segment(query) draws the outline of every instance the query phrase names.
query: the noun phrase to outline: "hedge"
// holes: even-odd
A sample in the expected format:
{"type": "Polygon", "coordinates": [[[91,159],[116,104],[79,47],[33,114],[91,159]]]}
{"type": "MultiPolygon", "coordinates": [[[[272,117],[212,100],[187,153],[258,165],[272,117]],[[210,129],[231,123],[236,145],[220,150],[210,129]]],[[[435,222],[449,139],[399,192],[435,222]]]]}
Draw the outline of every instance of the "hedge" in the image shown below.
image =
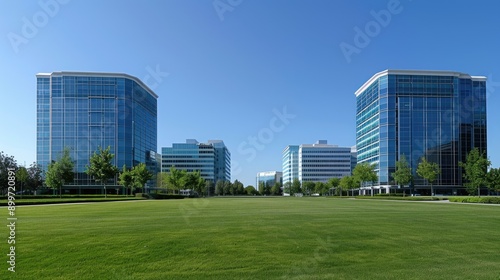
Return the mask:
{"type": "Polygon", "coordinates": [[[186,196],[181,195],[167,194],[144,194],[145,197],[155,199],[184,199],[186,196]]]}
{"type": "Polygon", "coordinates": [[[471,197],[450,197],[449,200],[451,202],[470,203],[479,203],[496,204],[500,204],[500,197],[495,196],[477,197],[473,196],[471,197]]]}
{"type": "Polygon", "coordinates": [[[384,196],[377,195],[373,196],[357,196],[354,198],[359,199],[372,199],[393,200],[398,200],[419,201],[431,201],[446,200],[449,198],[445,197],[440,197],[432,196],[434,197],[428,196],[408,196],[404,197],[400,196],[384,196]]]}

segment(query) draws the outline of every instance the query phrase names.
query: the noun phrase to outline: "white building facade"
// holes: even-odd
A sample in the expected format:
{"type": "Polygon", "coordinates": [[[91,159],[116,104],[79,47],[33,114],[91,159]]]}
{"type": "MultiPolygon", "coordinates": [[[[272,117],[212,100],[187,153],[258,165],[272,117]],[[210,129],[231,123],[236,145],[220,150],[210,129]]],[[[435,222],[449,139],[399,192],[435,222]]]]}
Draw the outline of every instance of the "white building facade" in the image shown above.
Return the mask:
{"type": "Polygon", "coordinates": [[[320,140],[313,144],[303,144],[299,146],[293,145],[288,146],[284,149],[282,158],[283,168],[283,184],[289,182],[293,182],[294,179],[298,179],[301,183],[309,181],[312,182],[326,182],[332,178],[341,178],[352,174],[352,171],[356,163],[356,151],[355,147],[340,147],[337,145],[329,145],[326,140],[320,140]]]}

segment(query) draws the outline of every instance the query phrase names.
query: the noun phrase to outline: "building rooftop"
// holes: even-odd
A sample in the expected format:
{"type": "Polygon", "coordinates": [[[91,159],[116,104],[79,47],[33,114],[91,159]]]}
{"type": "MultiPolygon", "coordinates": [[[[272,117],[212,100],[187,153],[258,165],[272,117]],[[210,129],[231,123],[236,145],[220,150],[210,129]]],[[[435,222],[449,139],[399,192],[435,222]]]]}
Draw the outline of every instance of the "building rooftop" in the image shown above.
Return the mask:
{"type": "Polygon", "coordinates": [[[451,71],[431,70],[400,70],[389,69],[379,72],[374,75],[367,81],[355,92],[355,96],[358,96],[362,92],[368,88],[371,84],[379,78],[386,75],[390,74],[403,75],[420,75],[441,76],[452,76],[460,78],[468,79],[472,79],[474,81],[486,81],[487,78],[484,76],[472,76],[468,74],[464,73],[451,71]]]}
{"type": "Polygon", "coordinates": [[[52,76],[74,76],[97,77],[105,77],[122,78],[126,78],[135,81],[150,93],[153,97],[158,98],[158,95],[139,79],[137,77],[123,73],[100,72],[89,72],[69,71],[58,71],[50,73],[40,73],[36,74],[36,78],[48,78],[52,76]]]}

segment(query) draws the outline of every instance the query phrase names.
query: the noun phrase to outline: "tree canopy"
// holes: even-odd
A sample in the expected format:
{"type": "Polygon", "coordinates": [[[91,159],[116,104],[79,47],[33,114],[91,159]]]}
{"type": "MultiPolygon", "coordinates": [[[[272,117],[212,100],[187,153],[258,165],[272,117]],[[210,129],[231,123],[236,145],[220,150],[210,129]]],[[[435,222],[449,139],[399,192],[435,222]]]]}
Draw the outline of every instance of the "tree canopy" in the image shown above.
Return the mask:
{"type": "Polygon", "coordinates": [[[48,169],[46,173],[46,177],[45,182],[48,187],[54,189],[59,189],[60,198],[62,195],[62,185],[73,182],[74,174],[74,163],[71,159],[69,149],[65,148],[63,151],[62,155],[58,160],[53,162],[49,164],[48,169]]]}
{"type": "Polygon", "coordinates": [[[86,173],[97,181],[101,182],[103,185],[105,197],[107,197],[106,185],[107,181],[115,176],[118,172],[118,168],[111,163],[115,155],[110,152],[110,145],[104,150],[99,146],[97,151],[90,157],[90,165],[86,165],[86,173]]]}
{"type": "Polygon", "coordinates": [[[477,189],[477,194],[480,195],[480,187],[488,185],[487,177],[488,169],[491,163],[486,157],[485,152],[480,153],[479,149],[476,147],[467,154],[465,162],[459,162],[459,166],[464,169],[463,177],[466,181],[465,184],[467,191],[471,194],[475,194],[477,189]]]}
{"type": "Polygon", "coordinates": [[[431,195],[434,195],[433,184],[434,182],[437,178],[440,173],[440,169],[438,164],[433,162],[429,162],[425,157],[422,157],[420,162],[417,168],[417,174],[421,177],[427,180],[427,181],[430,185],[431,189],[431,195]]]}
{"type": "Polygon", "coordinates": [[[488,188],[492,191],[496,191],[496,192],[500,191],[500,168],[491,168],[488,173],[487,176],[487,180],[488,188]]]}
{"type": "Polygon", "coordinates": [[[396,171],[391,174],[395,181],[401,186],[407,185],[411,183],[413,179],[412,170],[408,163],[404,154],[400,156],[400,158],[396,163],[396,171]]]}

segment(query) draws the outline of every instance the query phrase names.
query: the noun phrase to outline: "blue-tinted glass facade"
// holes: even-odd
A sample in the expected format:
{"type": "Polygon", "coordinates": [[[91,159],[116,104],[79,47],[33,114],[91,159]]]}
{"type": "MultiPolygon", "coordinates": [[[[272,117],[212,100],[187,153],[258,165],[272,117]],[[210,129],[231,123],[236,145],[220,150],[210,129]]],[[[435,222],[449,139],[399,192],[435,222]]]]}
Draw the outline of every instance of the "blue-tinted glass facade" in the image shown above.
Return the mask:
{"type": "Polygon", "coordinates": [[[258,188],[261,182],[265,184],[267,186],[273,186],[277,183],[279,183],[282,188],[283,180],[283,176],[282,172],[274,171],[269,171],[267,172],[261,172],[257,173],[256,179],[256,183],[255,187],[258,188]]]}
{"type": "Polygon", "coordinates": [[[157,95],[135,77],[123,74],[64,72],[56,72],[49,74],[37,74],[37,161],[45,171],[49,163],[58,158],[65,147],[69,148],[71,157],[75,163],[75,176],[74,185],[95,185],[94,181],[85,174],[86,167],[89,163],[90,156],[100,147],[106,148],[109,146],[114,156],[114,163],[120,170],[124,164],[129,168],[145,162],[152,172],[156,173],[157,165],[156,155],[157,145],[157,95]]]}
{"type": "Polygon", "coordinates": [[[401,155],[405,155],[413,170],[415,178],[415,188],[427,186],[425,181],[416,175],[416,168],[422,157],[439,164],[442,172],[435,183],[437,188],[453,188],[462,186],[462,171],[457,164],[465,159],[466,155],[472,148],[476,147],[485,152],[487,148],[486,132],[486,77],[472,77],[464,73],[433,71],[403,71],[389,70],[377,74],[356,93],[357,109],[356,122],[357,156],[358,162],[366,162],[376,163],[379,176],[379,185],[396,185],[391,175],[395,170],[395,164],[401,155]]]}
{"type": "Polygon", "coordinates": [[[162,161],[161,168],[162,172],[168,172],[172,166],[179,170],[184,170],[187,172],[191,172],[200,171],[201,177],[215,183],[218,181],[231,181],[231,175],[230,171],[231,167],[231,155],[228,149],[222,140],[209,140],[208,143],[200,143],[193,139],[189,139],[184,143],[175,143],[170,147],[162,147],[162,161]]]}
{"type": "Polygon", "coordinates": [[[289,145],[283,150],[282,155],[282,166],[283,180],[283,184],[290,183],[295,179],[299,179],[299,145],[289,145]]]}

